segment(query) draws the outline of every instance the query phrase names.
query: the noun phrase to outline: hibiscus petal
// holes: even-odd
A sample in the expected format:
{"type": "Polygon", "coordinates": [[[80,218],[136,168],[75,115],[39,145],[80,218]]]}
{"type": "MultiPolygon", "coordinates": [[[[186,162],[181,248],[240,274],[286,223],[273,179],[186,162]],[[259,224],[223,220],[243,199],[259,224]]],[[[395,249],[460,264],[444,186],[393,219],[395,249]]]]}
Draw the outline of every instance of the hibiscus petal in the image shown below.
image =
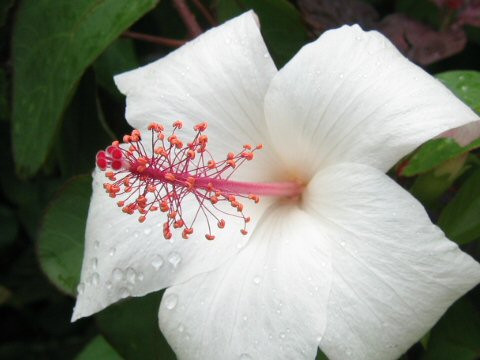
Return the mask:
{"type": "MultiPolygon", "coordinates": [[[[163,238],[163,224],[166,220],[163,213],[154,213],[149,215],[145,223],[139,223],[136,216],[125,215],[116,205],[115,201],[106,194],[101,185],[105,178],[103,173],[98,170],[94,173],[93,189],[86,229],[85,250],[77,301],[74,311],[73,320],[90,315],[123,298],[130,296],[141,296],[187,280],[198,274],[214,269],[238,252],[247,242],[250,237],[242,235],[239,230],[243,228],[243,220],[225,216],[226,224],[224,229],[218,229],[214,220],[209,223],[200,215],[194,225],[194,232],[187,241],[181,237],[181,231],[172,229],[173,237],[170,241],[163,238]],[[209,224],[216,237],[213,241],[206,240],[204,235],[209,233],[209,224]]],[[[269,205],[269,199],[264,199],[258,204],[244,202],[244,212],[253,219],[248,225],[248,230],[252,232],[258,220],[269,205]]],[[[187,219],[192,218],[198,209],[198,203],[191,198],[182,201],[183,217],[187,219]]]]}
{"type": "Polygon", "coordinates": [[[267,123],[276,147],[289,166],[307,181],[320,167],[339,162],[351,162],[365,164],[386,171],[399,159],[427,140],[447,130],[478,119],[476,115],[438,81],[402,56],[392,44],[377,31],[363,32],[359,26],[345,27],[326,32],[316,41],[304,47],[274,78],[266,96],[265,107],[267,123]],[[299,158],[304,159],[310,166],[297,162],[299,158]]]}
{"type": "Polygon", "coordinates": [[[316,216],[324,234],[329,240],[332,257],[332,283],[327,312],[328,316],[326,330],[320,347],[330,359],[396,359],[433,326],[451,304],[480,281],[480,266],[468,255],[460,251],[457,245],[445,238],[444,234],[437,226],[433,225],[421,204],[392,180],[376,169],[361,164],[341,164],[324,169],[313,178],[304,195],[304,206],[307,212],[316,216]]]}
{"type": "Polygon", "coordinates": [[[192,126],[203,121],[208,122],[209,150],[214,156],[224,158],[229,151],[239,151],[245,143],[264,144],[266,149],[259,153],[257,161],[249,167],[247,176],[242,175],[246,169],[241,168],[236,178],[247,178],[266,181],[274,178],[275,172],[271,170],[276,157],[271,151],[272,146],[267,146],[268,135],[264,118],[263,103],[266,92],[271,80],[277,71],[260,33],[257,16],[250,11],[213,29],[166,56],[150,64],[115,77],[115,81],[121,92],[127,96],[126,119],[135,128],[145,128],[153,121],[168,125],[179,119],[186,123],[181,133],[188,132],[187,139],[192,137],[192,126]]]}
{"type": "Polygon", "coordinates": [[[282,206],[277,204],[270,209],[261,221],[247,246],[235,257],[213,272],[196,277],[188,282],[169,288],[164,294],[160,308],[159,318],[161,330],[180,359],[263,359],[267,360],[286,359],[314,359],[325,325],[326,305],[330,287],[330,256],[325,242],[310,216],[290,203],[282,206]]]}

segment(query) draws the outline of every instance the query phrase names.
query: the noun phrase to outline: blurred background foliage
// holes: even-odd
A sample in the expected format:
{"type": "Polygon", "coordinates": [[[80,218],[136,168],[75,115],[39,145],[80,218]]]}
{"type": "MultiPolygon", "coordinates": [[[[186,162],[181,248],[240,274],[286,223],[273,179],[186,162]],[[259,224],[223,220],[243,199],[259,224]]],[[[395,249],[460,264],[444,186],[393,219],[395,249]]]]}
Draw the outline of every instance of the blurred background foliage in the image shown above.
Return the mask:
{"type": "MultiPolygon", "coordinates": [[[[259,15],[265,40],[278,67],[282,66],[305,44],[326,30],[345,24],[360,23],[364,28],[379,30],[389,37],[405,55],[434,75],[480,114],[480,0],[296,0],[1,0],[0,5],[0,164],[0,316],[1,322],[0,359],[175,359],[174,355],[158,329],[157,314],[161,292],[121,302],[90,318],[70,323],[83,252],[83,238],[90,193],[90,176],[96,151],[129,130],[124,118],[124,99],[114,86],[111,76],[159,58],[211,27],[252,8],[259,15]]],[[[432,140],[401,161],[389,174],[425,205],[431,217],[463,250],[480,260],[480,131],[474,127],[464,132],[459,143],[451,139],[432,140]]],[[[480,295],[478,287],[454,304],[425,338],[404,354],[403,359],[472,360],[480,357],[480,295]]]]}

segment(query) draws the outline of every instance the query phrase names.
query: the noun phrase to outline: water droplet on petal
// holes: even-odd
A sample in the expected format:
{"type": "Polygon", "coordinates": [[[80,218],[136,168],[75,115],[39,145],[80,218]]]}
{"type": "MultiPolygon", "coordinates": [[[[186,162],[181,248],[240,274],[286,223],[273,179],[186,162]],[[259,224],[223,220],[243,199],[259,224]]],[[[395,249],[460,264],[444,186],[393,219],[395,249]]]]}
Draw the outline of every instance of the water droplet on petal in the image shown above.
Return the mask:
{"type": "Polygon", "coordinates": [[[322,341],[322,336],[318,336],[316,339],[316,342],[319,343],[322,341]]]}
{"type": "Polygon", "coordinates": [[[159,255],[155,255],[154,259],[152,260],[151,264],[154,268],[154,269],[158,271],[163,265],[164,261],[162,257],[159,255]]]}
{"type": "Polygon", "coordinates": [[[143,231],[146,236],[150,235],[152,231],[153,230],[149,227],[148,227],[143,230],[145,231],[143,231]]]}
{"type": "Polygon", "coordinates": [[[173,310],[176,306],[178,302],[178,296],[174,294],[168,294],[165,300],[165,305],[168,310],[173,310]]]}
{"type": "Polygon", "coordinates": [[[461,87],[461,90],[465,92],[466,91],[468,90],[468,86],[464,85],[461,87]]]}
{"type": "Polygon", "coordinates": [[[82,282],[80,282],[77,287],[77,291],[79,295],[83,294],[85,289],[85,284],[82,282]]]}
{"type": "Polygon", "coordinates": [[[123,287],[122,289],[121,287],[119,294],[120,298],[123,298],[121,299],[128,297],[130,294],[129,290],[127,288],[123,287]]]}
{"type": "Polygon", "coordinates": [[[285,339],[286,335],[284,332],[280,332],[282,333],[279,333],[279,338],[281,339],[285,339]]]}
{"type": "Polygon", "coordinates": [[[94,272],[92,275],[91,279],[92,285],[97,286],[98,286],[100,278],[100,277],[98,273],[94,272]]]}
{"type": "Polygon", "coordinates": [[[90,263],[93,270],[96,270],[98,265],[98,259],[96,258],[92,258],[94,259],[91,259],[90,263]]]}
{"type": "Polygon", "coordinates": [[[109,281],[108,280],[105,284],[108,291],[109,290],[112,288],[112,283],[109,281]]]}
{"type": "Polygon", "coordinates": [[[254,284],[258,285],[259,284],[261,283],[261,278],[259,276],[255,276],[253,279],[254,284]]]}
{"type": "Polygon", "coordinates": [[[136,282],[136,278],[137,274],[135,270],[131,267],[128,267],[126,271],[126,275],[127,281],[133,284],[136,282]]]}
{"type": "Polygon", "coordinates": [[[171,252],[168,256],[168,262],[175,268],[179,265],[182,259],[181,258],[180,254],[176,252],[171,252]]]}
{"type": "Polygon", "coordinates": [[[122,270],[118,268],[114,268],[112,272],[112,276],[113,280],[118,282],[119,281],[123,280],[124,276],[124,274],[122,270]]]}

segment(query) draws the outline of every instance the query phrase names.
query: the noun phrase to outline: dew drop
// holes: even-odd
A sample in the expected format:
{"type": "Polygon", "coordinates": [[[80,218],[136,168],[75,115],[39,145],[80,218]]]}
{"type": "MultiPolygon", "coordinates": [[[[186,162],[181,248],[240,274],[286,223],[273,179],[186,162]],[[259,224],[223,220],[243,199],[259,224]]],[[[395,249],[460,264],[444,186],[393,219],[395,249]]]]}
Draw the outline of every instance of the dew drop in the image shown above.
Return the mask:
{"type": "Polygon", "coordinates": [[[85,289],[85,284],[82,282],[80,282],[77,287],[77,291],[79,295],[83,294],[85,289]]]}
{"type": "Polygon", "coordinates": [[[267,51],[264,55],[264,58],[269,58],[269,54],[267,51]]]}
{"type": "Polygon", "coordinates": [[[126,275],[127,281],[133,284],[136,282],[137,273],[136,272],[132,267],[128,267],[126,271],[126,275]]]}
{"type": "Polygon", "coordinates": [[[261,278],[259,276],[255,276],[253,279],[254,284],[258,285],[259,284],[261,283],[261,278]]]}
{"type": "Polygon", "coordinates": [[[465,93],[468,89],[468,86],[464,85],[461,87],[462,92],[463,90],[465,93]]]}
{"type": "Polygon", "coordinates": [[[246,316],[244,316],[243,319],[244,321],[248,321],[248,317],[246,316]]]}
{"type": "Polygon", "coordinates": [[[318,336],[316,339],[316,342],[319,343],[322,341],[322,336],[318,336]]]}
{"type": "Polygon", "coordinates": [[[92,285],[97,286],[98,286],[100,278],[100,277],[98,273],[94,272],[92,275],[91,279],[92,285]]]}
{"type": "Polygon", "coordinates": [[[108,291],[109,290],[112,288],[112,283],[109,281],[108,280],[105,284],[108,291]]]}
{"type": "Polygon", "coordinates": [[[155,255],[154,259],[152,260],[151,264],[154,268],[154,269],[158,271],[163,265],[164,261],[162,257],[159,255],[155,255]]]}
{"type": "Polygon", "coordinates": [[[143,230],[145,231],[143,231],[146,236],[150,235],[152,233],[152,229],[149,227],[148,227],[143,230]]]}
{"type": "Polygon", "coordinates": [[[129,290],[127,288],[123,287],[122,289],[121,287],[119,294],[120,298],[123,298],[121,299],[128,297],[130,294],[129,290]]]}
{"type": "Polygon", "coordinates": [[[168,256],[167,261],[175,268],[179,265],[182,259],[181,258],[180,254],[176,252],[171,252],[168,256]]]}
{"type": "Polygon", "coordinates": [[[343,79],[344,78],[344,74],[342,73],[340,73],[339,76],[340,79],[343,79]]]}
{"type": "Polygon", "coordinates": [[[119,281],[123,280],[124,276],[124,274],[122,270],[118,268],[114,268],[116,269],[113,269],[112,274],[113,280],[118,282],[119,281]]]}
{"type": "Polygon", "coordinates": [[[345,241],[341,241],[341,243],[340,243],[342,247],[345,247],[346,244],[345,241]]]}
{"type": "Polygon", "coordinates": [[[90,262],[92,269],[93,270],[95,271],[97,269],[98,263],[98,259],[96,258],[92,258],[90,262]]]}
{"type": "Polygon", "coordinates": [[[168,310],[173,310],[176,306],[178,302],[178,296],[174,294],[169,294],[165,300],[165,305],[168,310]]]}
{"type": "Polygon", "coordinates": [[[286,335],[284,332],[280,332],[282,333],[279,333],[279,338],[281,339],[285,339],[286,335]]]}
{"type": "Polygon", "coordinates": [[[240,355],[239,359],[242,360],[250,360],[254,359],[249,355],[250,354],[244,353],[240,355]]]}
{"type": "Polygon", "coordinates": [[[116,248],[115,247],[111,247],[113,248],[110,248],[109,253],[110,256],[114,256],[116,252],[116,248]]]}
{"type": "Polygon", "coordinates": [[[140,235],[138,231],[136,231],[133,233],[133,237],[136,239],[139,238],[140,235]]]}

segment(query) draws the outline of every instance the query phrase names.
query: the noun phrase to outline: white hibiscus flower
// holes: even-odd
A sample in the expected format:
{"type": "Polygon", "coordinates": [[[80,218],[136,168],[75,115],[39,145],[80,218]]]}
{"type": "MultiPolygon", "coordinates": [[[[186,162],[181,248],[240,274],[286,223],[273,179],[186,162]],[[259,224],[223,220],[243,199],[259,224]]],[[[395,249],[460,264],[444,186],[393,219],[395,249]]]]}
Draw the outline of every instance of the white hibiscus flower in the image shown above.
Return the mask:
{"type": "MultiPolygon", "coordinates": [[[[148,213],[147,220],[123,214],[104,190],[105,172],[96,169],[86,232],[86,246],[79,295],[72,319],[88,316],[127,296],[141,296],[167,287],[159,310],[159,326],[180,359],[314,359],[318,346],[331,359],[395,359],[421,337],[456,300],[480,281],[480,265],[445,237],[440,229],[432,224],[420,203],[384,174],[400,159],[429,139],[449,129],[477,120],[477,116],[436,80],[404,58],[384,36],[352,26],[326,32],[316,41],[304,47],[285,67],[277,71],[260,34],[256,17],[251,11],[213,29],[164,58],[115,78],[117,85],[127,97],[127,121],[146,137],[143,152],[148,161],[153,155],[146,129],[152,121],[169,125],[180,118],[185,124],[178,137],[196,136],[192,126],[203,121],[208,122],[208,149],[213,159],[223,160],[228,152],[240,150],[245,143],[264,144],[253,160],[237,168],[230,179],[259,190],[260,202],[245,201],[243,216],[226,217],[227,227],[215,230],[215,241],[205,240],[217,218],[207,212],[198,216],[187,241],[173,229],[171,239],[165,241],[165,213],[148,213]],[[266,183],[285,189],[274,196],[261,186],[266,183]],[[239,233],[247,225],[248,235],[239,233]]],[[[180,203],[184,218],[193,219],[200,206],[195,196],[185,196],[180,203]]],[[[169,185],[160,190],[188,192],[186,187],[169,185]]],[[[99,160],[100,165],[119,169],[120,165],[99,160]]]]}

